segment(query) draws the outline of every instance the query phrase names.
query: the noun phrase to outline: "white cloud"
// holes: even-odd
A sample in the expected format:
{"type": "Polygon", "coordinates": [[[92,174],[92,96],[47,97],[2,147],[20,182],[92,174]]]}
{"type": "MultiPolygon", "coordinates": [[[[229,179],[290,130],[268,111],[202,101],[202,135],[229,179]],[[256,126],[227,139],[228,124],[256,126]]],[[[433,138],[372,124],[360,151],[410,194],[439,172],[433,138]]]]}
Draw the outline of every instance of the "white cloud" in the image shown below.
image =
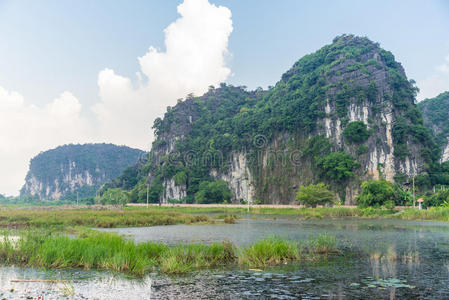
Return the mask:
{"type": "Polygon", "coordinates": [[[153,137],[151,127],[154,119],[164,113],[166,107],[176,104],[176,100],[190,93],[200,95],[207,91],[208,85],[216,85],[226,80],[230,73],[230,69],[226,67],[228,39],[233,29],[230,10],[225,7],[212,5],[206,0],[186,0],[177,7],[180,17],[165,29],[165,52],[151,47],[148,52],[138,59],[141,70],[137,74],[139,81],[135,84],[128,78],[118,75],[112,69],[104,69],[97,75],[100,101],[91,107],[95,113],[96,120],[88,120],[82,116],[82,107],[78,99],[69,92],[65,92],[44,107],[39,107],[26,103],[19,93],[0,88],[0,193],[16,194],[23,183],[30,159],[38,153],[65,143],[108,142],[123,144],[148,150],[153,137]],[[147,80],[141,80],[144,75],[147,80]]]}
{"type": "Polygon", "coordinates": [[[85,119],[80,116],[81,106],[77,98],[69,92],[65,92],[41,109],[33,105],[26,104],[22,96],[16,92],[12,92],[0,87],[0,173],[1,177],[0,184],[0,192],[8,194],[16,194],[24,179],[30,158],[42,151],[63,144],[73,142],[88,142],[88,127],[85,119]]]}
{"type": "Polygon", "coordinates": [[[149,80],[145,83],[139,82],[138,87],[133,87],[130,79],[117,75],[112,69],[105,69],[99,73],[98,80],[101,101],[94,108],[100,123],[101,135],[113,142],[126,144],[148,150],[152,137],[152,132],[150,128],[154,119],[163,114],[167,106],[176,104],[176,100],[192,92],[196,95],[200,95],[207,91],[208,85],[216,85],[225,80],[230,73],[225,61],[228,50],[228,39],[233,29],[230,10],[224,7],[212,5],[206,0],[185,0],[178,8],[179,18],[165,29],[165,51],[159,51],[153,47],[143,56],[138,59],[141,69],[138,77],[144,75],[149,80]]]}
{"type": "Polygon", "coordinates": [[[449,55],[447,55],[443,63],[435,68],[435,72],[430,76],[421,81],[419,86],[420,92],[418,96],[418,100],[422,100],[428,98],[432,98],[436,96],[445,91],[449,91],[449,55]]]}

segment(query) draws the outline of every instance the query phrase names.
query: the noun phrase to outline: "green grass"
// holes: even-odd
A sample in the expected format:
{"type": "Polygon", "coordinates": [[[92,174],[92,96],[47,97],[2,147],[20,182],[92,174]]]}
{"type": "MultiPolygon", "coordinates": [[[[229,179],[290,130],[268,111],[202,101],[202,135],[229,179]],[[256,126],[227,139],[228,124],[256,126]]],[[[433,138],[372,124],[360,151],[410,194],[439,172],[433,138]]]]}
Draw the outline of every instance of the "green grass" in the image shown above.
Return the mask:
{"type": "Polygon", "coordinates": [[[163,211],[151,208],[139,209],[114,209],[102,210],[80,209],[43,209],[35,210],[23,209],[0,209],[0,227],[7,228],[65,228],[78,226],[107,228],[118,227],[133,227],[180,224],[205,223],[214,223],[212,219],[203,215],[184,214],[174,211],[163,211]]]}
{"type": "MultiPolygon", "coordinates": [[[[365,217],[369,218],[380,217],[386,217],[395,215],[398,211],[392,210],[372,208],[360,208],[338,207],[340,206],[332,207],[306,208],[302,207],[294,208],[278,208],[256,207],[252,206],[249,210],[249,214],[260,215],[294,215],[306,218],[342,217],[365,217]]],[[[222,219],[226,216],[240,214],[248,214],[248,208],[237,207],[233,208],[234,207],[155,207],[156,210],[166,212],[168,211],[182,213],[211,213],[218,214],[218,219],[222,219]]],[[[145,208],[137,208],[141,210],[145,208]]]]}
{"type": "Polygon", "coordinates": [[[242,249],[239,258],[239,263],[253,267],[264,267],[268,265],[273,265],[280,264],[291,261],[298,261],[300,258],[299,251],[299,247],[296,242],[285,240],[278,237],[271,237],[257,242],[247,248],[242,249]]]}
{"type": "Polygon", "coordinates": [[[13,240],[5,233],[0,243],[0,263],[49,268],[74,268],[108,270],[127,273],[136,276],[142,276],[148,271],[157,269],[164,273],[171,274],[179,274],[201,269],[237,265],[253,267],[262,267],[296,261],[297,262],[307,259],[312,256],[316,259],[331,252],[340,253],[331,247],[336,247],[336,239],[328,236],[319,236],[301,247],[295,242],[275,237],[256,242],[247,248],[237,249],[231,242],[214,243],[209,245],[201,244],[189,244],[170,246],[160,243],[149,242],[136,244],[116,234],[99,232],[92,230],[87,230],[75,238],[39,231],[25,231],[20,234],[18,239],[13,240]]]}
{"type": "Polygon", "coordinates": [[[341,254],[337,246],[337,240],[335,236],[331,236],[327,234],[321,234],[301,244],[297,242],[283,239],[279,237],[270,237],[257,242],[246,248],[241,249],[239,257],[239,263],[245,265],[252,267],[265,267],[271,265],[277,265],[292,262],[297,262],[309,260],[317,260],[332,254],[335,255],[341,254]]]}
{"type": "MultiPolygon", "coordinates": [[[[415,220],[429,220],[449,222],[449,208],[438,207],[425,210],[420,210],[411,208],[400,211],[393,209],[375,208],[371,207],[365,208],[359,208],[341,207],[337,206],[335,207],[303,208],[275,208],[251,207],[248,213],[258,215],[293,215],[306,218],[325,218],[329,217],[333,218],[346,217],[373,218],[389,218],[415,220]]],[[[226,208],[220,207],[158,207],[154,209],[164,212],[193,213],[212,213],[219,214],[217,218],[221,219],[227,216],[238,214],[248,214],[247,208],[235,207],[237,208],[227,207],[226,208]]]]}
{"type": "Polygon", "coordinates": [[[330,254],[335,253],[333,254],[339,253],[339,251],[337,245],[337,240],[335,236],[333,236],[326,234],[322,234],[320,235],[319,235],[314,239],[309,240],[307,246],[308,252],[312,254],[330,254]]]}
{"type": "Polygon", "coordinates": [[[429,220],[449,222],[449,208],[441,207],[431,207],[430,209],[426,210],[411,209],[407,209],[397,215],[396,217],[401,219],[416,220],[429,220]]]}

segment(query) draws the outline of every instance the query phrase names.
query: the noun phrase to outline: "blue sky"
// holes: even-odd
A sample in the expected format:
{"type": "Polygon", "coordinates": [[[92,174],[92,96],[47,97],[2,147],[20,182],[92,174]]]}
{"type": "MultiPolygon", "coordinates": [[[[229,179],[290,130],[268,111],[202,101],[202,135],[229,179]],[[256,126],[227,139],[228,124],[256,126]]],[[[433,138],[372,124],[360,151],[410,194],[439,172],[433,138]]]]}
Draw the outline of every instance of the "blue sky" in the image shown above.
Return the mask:
{"type": "MultiPolygon", "coordinates": [[[[17,0],[0,0],[0,36],[2,40],[0,50],[0,85],[20,92],[30,101],[43,104],[63,90],[70,90],[84,103],[91,103],[98,93],[97,80],[98,71],[108,66],[133,79],[138,68],[137,57],[143,55],[150,45],[164,49],[164,38],[163,29],[177,18],[176,7],[181,1],[103,1],[84,1],[50,0],[33,1],[17,0]]],[[[226,81],[238,85],[246,85],[251,88],[273,85],[296,60],[328,43],[338,34],[349,33],[367,36],[395,54],[398,60],[402,62],[409,76],[419,82],[430,76],[449,53],[449,1],[366,1],[304,1],[224,0],[210,2],[228,7],[231,11],[234,28],[229,41],[229,50],[232,55],[228,63],[233,75],[226,81]]]]}
{"type": "Polygon", "coordinates": [[[415,79],[422,92],[419,97],[433,97],[449,88],[449,1],[383,0],[370,1],[342,0],[331,1],[317,0],[312,1],[222,0],[132,0],[94,0],[0,0],[0,166],[0,193],[16,194],[23,183],[30,158],[41,152],[65,143],[110,142],[149,150],[153,136],[150,128],[154,119],[163,114],[167,106],[175,104],[177,99],[193,92],[200,96],[211,83],[215,85],[223,81],[236,85],[246,85],[251,89],[274,85],[296,60],[330,43],[335,36],[345,33],[367,36],[392,52],[403,65],[409,78],[415,79]]]}

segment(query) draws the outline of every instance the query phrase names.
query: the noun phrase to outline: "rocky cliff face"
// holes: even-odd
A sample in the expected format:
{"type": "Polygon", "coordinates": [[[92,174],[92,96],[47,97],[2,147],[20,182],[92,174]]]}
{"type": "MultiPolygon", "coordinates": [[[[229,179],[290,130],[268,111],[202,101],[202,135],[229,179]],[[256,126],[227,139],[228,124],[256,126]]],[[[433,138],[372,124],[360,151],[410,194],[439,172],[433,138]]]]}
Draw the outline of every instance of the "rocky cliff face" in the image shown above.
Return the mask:
{"type": "Polygon", "coordinates": [[[351,204],[359,191],[361,181],[381,177],[391,181],[401,178],[401,182],[426,170],[425,166],[432,158],[426,154],[433,141],[423,124],[420,113],[415,104],[415,87],[408,81],[401,65],[395,61],[393,55],[367,39],[344,34],[315,53],[306,56],[297,62],[274,87],[267,91],[260,90],[249,92],[242,88],[223,85],[217,89],[212,89],[202,97],[191,97],[168,110],[163,119],[158,119],[155,123],[156,138],[146,170],[148,175],[145,180],[163,203],[171,199],[193,201],[201,181],[225,180],[234,195],[233,202],[292,203],[299,186],[320,182],[327,182],[345,204],[351,204]]]}
{"type": "Polygon", "coordinates": [[[422,112],[424,119],[425,124],[430,130],[433,134],[435,138],[441,149],[441,161],[445,162],[449,160],[449,92],[445,92],[432,99],[426,99],[420,102],[418,105],[422,112]]]}
{"type": "Polygon", "coordinates": [[[26,177],[26,181],[21,191],[21,195],[35,196],[40,199],[64,199],[75,200],[77,192],[81,198],[95,195],[95,191],[100,185],[117,177],[127,166],[135,164],[139,158],[144,152],[136,149],[108,144],[87,144],[85,145],[66,145],[41,153],[32,159],[30,163],[30,168],[26,177]]]}

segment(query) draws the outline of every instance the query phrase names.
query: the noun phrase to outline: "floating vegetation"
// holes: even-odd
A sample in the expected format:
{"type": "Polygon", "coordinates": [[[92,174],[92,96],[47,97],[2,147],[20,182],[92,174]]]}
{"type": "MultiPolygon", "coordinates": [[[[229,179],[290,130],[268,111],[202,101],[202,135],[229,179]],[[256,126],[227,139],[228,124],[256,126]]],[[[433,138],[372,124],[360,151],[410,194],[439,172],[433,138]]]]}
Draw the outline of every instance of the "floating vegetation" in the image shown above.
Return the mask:
{"type": "Polygon", "coordinates": [[[407,284],[405,280],[397,279],[399,278],[378,279],[374,279],[370,277],[366,278],[361,280],[361,283],[350,283],[349,285],[350,287],[354,287],[361,288],[359,287],[376,288],[391,288],[389,287],[398,288],[407,288],[412,289],[416,287],[408,284],[407,284]]]}

